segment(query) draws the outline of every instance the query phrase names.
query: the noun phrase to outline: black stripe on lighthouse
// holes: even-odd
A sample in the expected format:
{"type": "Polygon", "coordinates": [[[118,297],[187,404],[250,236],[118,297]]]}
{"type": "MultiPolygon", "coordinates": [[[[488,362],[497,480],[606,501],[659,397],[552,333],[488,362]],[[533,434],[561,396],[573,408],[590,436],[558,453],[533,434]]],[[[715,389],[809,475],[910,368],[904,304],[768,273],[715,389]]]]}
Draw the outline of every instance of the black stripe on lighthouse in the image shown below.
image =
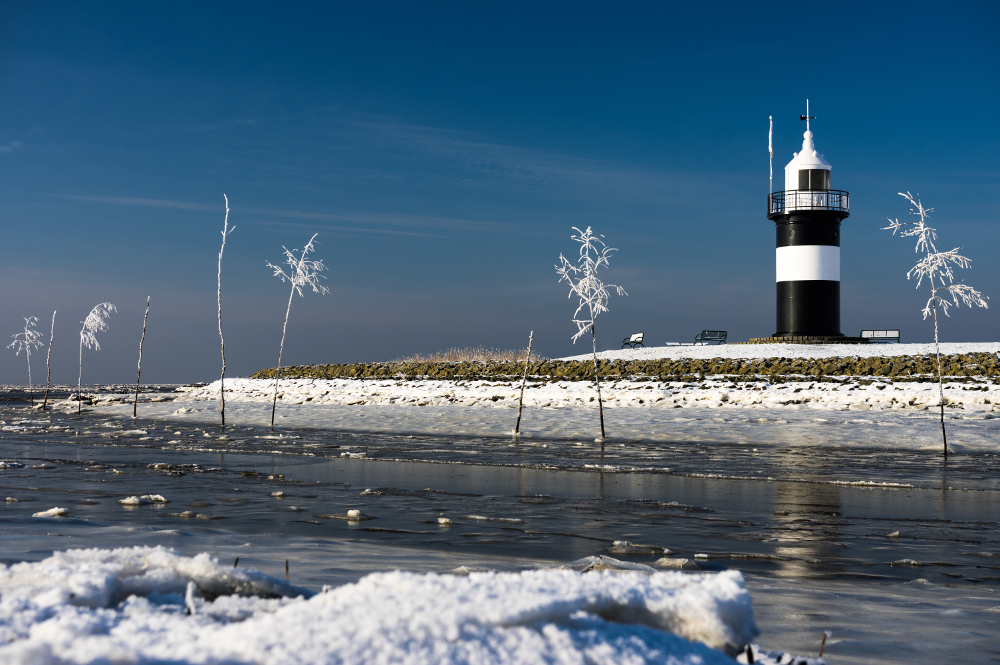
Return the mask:
{"type": "Polygon", "coordinates": [[[777,330],[774,336],[841,336],[840,327],[840,224],[843,215],[837,212],[824,210],[790,211],[776,221],[776,266],[777,330]]]}

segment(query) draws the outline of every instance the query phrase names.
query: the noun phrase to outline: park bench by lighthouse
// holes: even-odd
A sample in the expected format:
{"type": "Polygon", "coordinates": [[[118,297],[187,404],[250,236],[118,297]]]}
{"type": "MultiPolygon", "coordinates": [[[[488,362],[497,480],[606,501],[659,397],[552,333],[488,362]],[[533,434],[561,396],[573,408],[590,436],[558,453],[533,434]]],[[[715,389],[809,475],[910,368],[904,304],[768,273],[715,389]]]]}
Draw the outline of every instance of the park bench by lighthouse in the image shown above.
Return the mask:
{"type": "Polygon", "coordinates": [[[621,349],[628,347],[633,349],[637,347],[644,347],[643,341],[644,333],[641,332],[633,334],[628,338],[624,339],[622,343],[621,349]]]}
{"type": "Polygon", "coordinates": [[[704,330],[696,336],[694,341],[694,345],[725,344],[727,339],[727,331],[718,331],[704,330]]]}

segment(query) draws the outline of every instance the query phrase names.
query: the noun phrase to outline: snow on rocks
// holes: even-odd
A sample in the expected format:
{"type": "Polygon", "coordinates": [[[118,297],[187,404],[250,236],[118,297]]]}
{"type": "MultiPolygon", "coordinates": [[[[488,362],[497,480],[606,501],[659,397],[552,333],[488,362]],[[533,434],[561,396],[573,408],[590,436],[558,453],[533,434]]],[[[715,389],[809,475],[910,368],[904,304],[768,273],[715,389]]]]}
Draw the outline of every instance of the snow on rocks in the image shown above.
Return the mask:
{"type": "Polygon", "coordinates": [[[546,663],[550,662],[728,664],[757,633],[749,595],[737,571],[708,574],[613,572],[581,573],[569,570],[539,570],[516,573],[470,572],[467,576],[391,572],[370,574],[360,581],[314,595],[253,570],[223,566],[206,554],[185,558],[162,548],[60,551],[46,560],[0,567],[0,662],[103,662],[252,663],[407,662],[463,663],[486,662],[546,663]]]}
{"type": "MultiPolygon", "coordinates": [[[[935,354],[935,345],[931,343],[921,344],[833,344],[817,345],[795,344],[740,344],[685,346],[674,345],[605,351],[597,353],[598,358],[606,360],[707,359],[719,358],[730,359],[775,358],[828,358],[858,356],[864,358],[884,356],[914,356],[935,354]]],[[[941,343],[940,350],[942,355],[978,353],[1000,353],[1000,343],[941,343]]],[[[558,359],[566,361],[578,360],[585,361],[593,359],[591,353],[558,359]]]]}
{"type": "Polygon", "coordinates": [[[19,462],[9,461],[0,461],[0,469],[10,469],[23,468],[25,465],[19,462]]]}
{"type": "MultiPolygon", "coordinates": [[[[840,410],[926,410],[938,405],[937,384],[930,382],[907,381],[900,377],[880,377],[872,379],[845,377],[823,380],[776,381],[765,377],[747,377],[739,382],[722,377],[708,377],[697,381],[608,380],[601,385],[605,408],[669,409],[674,408],[720,409],[765,408],[810,408],[840,410]]],[[[461,406],[494,409],[517,409],[519,382],[427,380],[398,381],[357,379],[286,379],[285,396],[296,404],[354,406],[461,406]]],[[[524,404],[526,408],[594,407],[595,392],[591,381],[553,381],[529,383],[525,391],[524,404]]],[[[985,381],[971,383],[946,380],[944,390],[949,408],[990,413],[1000,401],[1000,385],[985,381]]],[[[266,380],[250,379],[227,380],[227,401],[270,403],[266,380]]],[[[188,401],[215,400],[218,396],[218,385],[212,384],[203,388],[191,389],[181,399],[188,401]]]]}

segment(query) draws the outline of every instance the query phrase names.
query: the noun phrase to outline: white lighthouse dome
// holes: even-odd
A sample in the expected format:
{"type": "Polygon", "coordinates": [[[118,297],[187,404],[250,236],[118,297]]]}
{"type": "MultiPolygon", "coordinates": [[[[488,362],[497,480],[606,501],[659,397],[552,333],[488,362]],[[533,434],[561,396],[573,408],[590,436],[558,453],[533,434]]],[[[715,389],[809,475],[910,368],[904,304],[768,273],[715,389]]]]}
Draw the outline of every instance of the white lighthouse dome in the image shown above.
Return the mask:
{"type": "Polygon", "coordinates": [[[794,154],[793,159],[785,166],[785,190],[830,189],[830,173],[832,169],[831,165],[825,160],[824,156],[815,149],[812,132],[808,129],[803,135],[802,151],[794,154]],[[825,173],[813,173],[816,171],[825,171],[825,173]]]}

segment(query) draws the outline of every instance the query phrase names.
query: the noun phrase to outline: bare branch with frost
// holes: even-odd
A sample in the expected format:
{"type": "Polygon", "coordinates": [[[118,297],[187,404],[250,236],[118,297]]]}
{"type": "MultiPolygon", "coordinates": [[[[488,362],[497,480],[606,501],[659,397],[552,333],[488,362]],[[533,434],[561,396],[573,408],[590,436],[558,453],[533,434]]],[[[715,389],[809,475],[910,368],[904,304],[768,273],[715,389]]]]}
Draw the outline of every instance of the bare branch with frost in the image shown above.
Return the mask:
{"type": "Polygon", "coordinates": [[[305,246],[299,256],[295,254],[298,250],[290,250],[284,246],[285,261],[289,267],[289,273],[285,273],[284,269],[277,265],[267,262],[267,266],[274,270],[274,276],[281,278],[282,282],[290,282],[291,288],[282,333],[272,406],[271,426],[273,430],[281,368],[283,349],[292,300],[295,294],[304,297],[303,288],[310,287],[314,293],[325,295],[329,293],[329,289],[320,283],[319,279],[326,279],[320,273],[326,269],[322,261],[318,260],[309,260],[307,256],[315,250],[314,241],[318,234],[314,234],[305,246]]]}
{"type": "Polygon", "coordinates": [[[605,438],[605,432],[599,376],[599,367],[596,355],[596,341],[595,320],[598,315],[608,311],[607,305],[610,295],[609,289],[614,290],[619,295],[628,295],[622,287],[610,284],[606,285],[601,281],[597,274],[600,268],[609,266],[609,258],[611,253],[618,250],[606,245],[601,235],[595,235],[590,226],[583,231],[576,227],[572,227],[576,234],[570,237],[580,244],[579,256],[575,264],[560,253],[560,265],[555,266],[560,283],[565,282],[570,286],[569,298],[576,296],[579,302],[573,316],[573,322],[577,325],[578,331],[572,338],[574,343],[589,330],[592,335],[592,343],[595,378],[599,407],[602,445],[605,438]],[[580,317],[582,311],[586,317],[580,317]]]}
{"type": "Polygon", "coordinates": [[[971,269],[971,260],[958,253],[961,247],[946,251],[938,251],[936,230],[926,223],[933,208],[925,208],[919,198],[908,192],[899,192],[911,205],[910,214],[918,217],[917,221],[901,222],[897,219],[887,218],[889,226],[882,228],[904,237],[916,238],[915,252],[924,254],[906,274],[908,280],[916,276],[917,282],[916,288],[920,288],[924,279],[928,279],[931,295],[922,311],[923,319],[933,318],[938,365],[940,418],[945,459],[948,453],[944,414],[945,403],[939,342],[939,329],[937,311],[939,307],[946,316],[950,316],[948,308],[962,306],[988,308],[987,297],[967,284],[954,282],[956,268],[971,269]]]}
{"type": "Polygon", "coordinates": [[[6,347],[15,350],[17,357],[23,350],[26,354],[28,369],[28,384],[29,400],[33,406],[33,399],[30,357],[32,349],[41,347],[43,337],[42,333],[33,329],[38,321],[37,317],[32,316],[30,317],[24,317],[25,325],[23,331],[12,336],[14,341],[6,347]]]}
{"type": "Polygon", "coordinates": [[[78,415],[81,411],[82,363],[82,352],[84,347],[99,351],[100,345],[95,333],[108,330],[107,321],[110,317],[111,313],[116,311],[116,307],[108,301],[95,306],[82,323],[83,325],[80,334],[78,389],[78,415]]]}

